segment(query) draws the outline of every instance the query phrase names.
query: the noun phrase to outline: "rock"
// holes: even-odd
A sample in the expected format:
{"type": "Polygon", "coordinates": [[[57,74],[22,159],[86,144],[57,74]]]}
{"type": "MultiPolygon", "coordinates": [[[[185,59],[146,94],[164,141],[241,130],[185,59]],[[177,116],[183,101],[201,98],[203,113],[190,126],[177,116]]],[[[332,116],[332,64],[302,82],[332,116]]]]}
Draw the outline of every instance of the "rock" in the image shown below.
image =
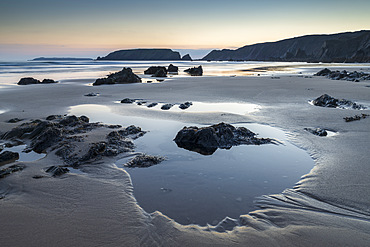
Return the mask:
{"type": "Polygon", "coordinates": [[[203,75],[203,71],[202,66],[198,66],[200,67],[195,67],[184,70],[184,72],[185,72],[191,75],[192,76],[201,76],[203,75]]]}
{"type": "Polygon", "coordinates": [[[323,69],[315,74],[313,75],[316,76],[326,76],[330,74],[331,72],[332,71],[326,68],[324,69],[323,69]]]}
{"type": "Polygon", "coordinates": [[[21,78],[21,80],[16,84],[21,85],[25,85],[36,84],[40,84],[40,81],[31,77],[24,77],[26,78],[21,78]]]}
{"type": "Polygon", "coordinates": [[[167,103],[169,104],[166,104],[162,105],[161,109],[164,110],[168,110],[172,108],[173,104],[167,103]]]}
{"type": "Polygon", "coordinates": [[[173,65],[174,64],[170,64],[168,67],[168,72],[171,73],[178,73],[178,67],[173,65]]]}
{"type": "Polygon", "coordinates": [[[44,131],[37,137],[33,141],[31,145],[32,146],[32,150],[37,153],[41,153],[45,151],[48,148],[54,145],[61,140],[62,140],[62,132],[60,129],[53,127],[49,127],[44,131]]]}
{"type": "Polygon", "coordinates": [[[312,101],[312,104],[318,106],[322,107],[339,108],[350,108],[358,110],[365,109],[366,109],[366,107],[362,105],[356,103],[349,100],[343,99],[340,100],[333,97],[327,94],[324,94],[312,101]]]}
{"type": "Polygon", "coordinates": [[[103,57],[98,57],[97,60],[146,60],[144,61],[152,60],[159,61],[157,60],[168,61],[178,60],[182,59],[179,52],[173,51],[170,49],[130,49],[128,50],[120,50],[109,53],[107,56],[103,57]]]}
{"type": "Polygon", "coordinates": [[[257,138],[256,134],[246,128],[242,127],[235,128],[235,127],[229,124],[223,123],[218,124],[207,127],[200,128],[196,127],[185,127],[178,132],[174,140],[179,147],[202,154],[207,155],[213,154],[218,148],[225,149],[229,149],[233,146],[240,145],[258,145],[270,143],[278,143],[272,139],[266,138],[257,138]]]}
{"type": "Polygon", "coordinates": [[[0,171],[0,178],[3,178],[15,172],[22,171],[25,167],[26,166],[16,164],[16,165],[9,166],[8,168],[2,169],[0,171]]]}
{"type": "Polygon", "coordinates": [[[165,157],[159,156],[154,156],[145,154],[141,154],[136,156],[135,157],[125,164],[125,166],[130,167],[141,167],[139,168],[149,167],[160,163],[166,159],[165,157]]]}
{"type": "Polygon", "coordinates": [[[150,103],[150,104],[146,106],[149,108],[151,108],[159,104],[157,103],[153,102],[155,103],[150,103]]]}
{"type": "Polygon", "coordinates": [[[190,55],[188,54],[184,55],[181,59],[182,60],[188,61],[192,61],[192,59],[190,55]]]}
{"type": "Polygon", "coordinates": [[[320,128],[313,129],[311,128],[305,128],[303,129],[315,135],[320,136],[327,136],[327,131],[320,128]]]}
{"type": "Polygon", "coordinates": [[[9,151],[5,151],[1,153],[0,154],[0,165],[12,162],[19,159],[19,154],[16,152],[9,151]]]}
{"type": "Polygon", "coordinates": [[[46,172],[51,173],[53,177],[55,177],[60,176],[69,172],[69,169],[65,167],[57,166],[51,166],[46,169],[46,172]]]}
{"type": "Polygon", "coordinates": [[[180,103],[179,108],[184,110],[188,108],[192,105],[193,105],[192,102],[186,102],[181,104],[180,103]]]}
{"type": "Polygon", "coordinates": [[[153,66],[149,67],[146,71],[145,69],[144,74],[153,75],[157,73],[158,71],[162,70],[166,73],[164,74],[167,74],[167,70],[166,67],[160,66],[153,66]]]}
{"type": "Polygon", "coordinates": [[[151,76],[154,77],[167,77],[167,73],[162,69],[158,70],[154,75],[151,76]]]}
{"type": "Polygon", "coordinates": [[[94,97],[99,95],[99,93],[95,93],[92,92],[90,93],[83,95],[89,97],[94,97]]]}
{"type": "Polygon", "coordinates": [[[40,83],[43,84],[47,84],[56,83],[58,82],[52,79],[45,79],[40,83]]]}
{"type": "Polygon", "coordinates": [[[134,103],[136,101],[134,99],[126,98],[122,100],[121,99],[121,103],[130,104],[134,103]]]}
{"type": "Polygon", "coordinates": [[[137,76],[137,75],[133,73],[131,68],[128,68],[124,67],[121,71],[114,73],[110,74],[107,78],[100,78],[96,80],[93,84],[93,86],[95,86],[105,84],[118,84],[133,83],[137,83],[141,82],[141,78],[137,76]]]}
{"type": "Polygon", "coordinates": [[[346,121],[344,122],[350,122],[359,120],[364,119],[370,116],[369,114],[363,114],[359,115],[356,115],[352,117],[353,116],[349,117],[346,117],[342,118],[346,121]]]}
{"type": "Polygon", "coordinates": [[[24,119],[15,118],[13,118],[7,121],[9,123],[16,123],[21,121],[24,119]]]}

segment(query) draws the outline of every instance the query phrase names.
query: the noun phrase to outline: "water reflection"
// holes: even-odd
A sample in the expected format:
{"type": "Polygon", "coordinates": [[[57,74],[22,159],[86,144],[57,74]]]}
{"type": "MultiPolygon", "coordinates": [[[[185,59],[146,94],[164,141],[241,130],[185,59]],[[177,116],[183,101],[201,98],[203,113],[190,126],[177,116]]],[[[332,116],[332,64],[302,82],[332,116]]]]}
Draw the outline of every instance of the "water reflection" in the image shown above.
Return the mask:
{"type": "Polygon", "coordinates": [[[236,218],[240,215],[255,209],[253,201],[255,197],[265,194],[280,193],[286,188],[294,186],[301,176],[307,173],[314,165],[312,160],[308,154],[287,142],[283,131],[267,126],[256,124],[234,124],[234,126],[247,128],[264,138],[270,137],[282,141],[284,145],[240,146],[235,146],[229,150],[219,149],[209,156],[205,156],[179,148],[173,140],[177,132],[185,126],[192,125],[175,121],[160,120],[136,117],[121,116],[110,112],[108,107],[85,105],[71,107],[70,114],[81,115],[87,115],[93,121],[99,121],[126,126],[133,124],[150,131],[135,141],[136,151],[154,155],[161,155],[167,157],[167,160],[157,165],[147,168],[128,168],[123,165],[132,157],[116,161],[117,166],[128,171],[132,179],[134,187],[134,194],[140,206],[148,212],[152,212],[158,210],[182,224],[188,224],[193,223],[202,225],[215,224],[227,216],[236,218]]]}
{"type": "Polygon", "coordinates": [[[18,161],[22,161],[29,162],[38,160],[46,156],[44,155],[47,155],[42,153],[40,154],[33,151],[27,152],[23,152],[23,150],[25,150],[27,146],[28,145],[19,145],[17,146],[10,147],[8,148],[4,148],[4,152],[5,151],[17,152],[19,155],[19,159],[16,160],[18,161]]]}

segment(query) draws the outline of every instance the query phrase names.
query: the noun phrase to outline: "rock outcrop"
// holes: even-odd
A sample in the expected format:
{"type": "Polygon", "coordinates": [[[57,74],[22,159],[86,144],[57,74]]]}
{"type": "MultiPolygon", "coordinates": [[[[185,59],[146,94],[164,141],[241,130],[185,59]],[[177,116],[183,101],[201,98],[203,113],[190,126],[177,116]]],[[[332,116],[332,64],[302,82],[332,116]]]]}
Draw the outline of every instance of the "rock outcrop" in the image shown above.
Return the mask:
{"type": "Polygon", "coordinates": [[[275,42],[271,42],[248,45],[235,50],[226,49],[222,50],[212,50],[209,54],[202,58],[202,60],[213,60],[215,61],[222,60],[226,61],[231,60],[237,61],[241,60],[256,61],[286,61],[309,62],[361,62],[365,63],[370,62],[370,30],[364,30],[362,31],[341,33],[329,35],[309,35],[287,39],[275,42]]]}
{"type": "Polygon", "coordinates": [[[173,65],[174,64],[170,64],[168,67],[167,71],[170,73],[178,73],[178,67],[173,65]]]}
{"type": "Polygon", "coordinates": [[[347,72],[346,70],[340,71],[332,71],[326,68],[322,70],[313,75],[316,76],[325,76],[330,79],[335,80],[343,80],[359,82],[359,81],[370,80],[370,74],[367,73],[354,71],[355,72],[347,72]]]}
{"type": "Polygon", "coordinates": [[[30,77],[24,77],[26,78],[21,78],[21,80],[16,84],[20,85],[24,85],[37,84],[48,84],[57,83],[57,81],[55,81],[52,79],[43,79],[43,81],[40,81],[34,78],[30,77]]]}
{"type": "Polygon", "coordinates": [[[132,49],[128,50],[121,50],[112,52],[107,55],[108,56],[102,57],[98,57],[97,60],[163,60],[170,61],[177,60],[181,60],[181,57],[179,52],[173,51],[170,49],[132,49]]]}
{"type": "Polygon", "coordinates": [[[12,162],[18,159],[19,159],[19,154],[16,152],[9,151],[5,151],[1,153],[0,154],[0,165],[12,162]]]}
{"type": "Polygon", "coordinates": [[[242,127],[235,128],[235,127],[229,124],[223,123],[218,124],[207,127],[200,128],[196,127],[185,127],[178,132],[174,140],[179,147],[205,155],[210,155],[214,153],[218,148],[225,149],[229,149],[233,146],[240,145],[258,145],[272,143],[278,143],[272,139],[266,138],[257,138],[256,134],[246,128],[242,127]]]}
{"type": "Polygon", "coordinates": [[[93,86],[96,86],[106,84],[120,84],[133,83],[137,83],[141,82],[141,78],[137,76],[137,75],[133,73],[131,68],[128,68],[124,67],[121,71],[108,75],[107,78],[100,78],[96,80],[93,84],[93,86]]]}
{"type": "Polygon", "coordinates": [[[202,76],[203,74],[203,70],[201,64],[200,66],[191,68],[185,70],[183,71],[191,75],[192,76],[202,76]]]}
{"type": "Polygon", "coordinates": [[[181,59],[181,60],[188,61],[193,61],[193,60],[189,54],[184,55],[181,59]]]}
{"type": "Polygon", "coordinates": [[[155,74],[160,70],[162,70],[166,72],[167,74],[167,70],[166,67],[162,66],[153,66],[149,67],[146,71],[145,69],[144,74],[150,75],[154,75],[155,74]]]}
{"type": "Polygon", "coordinates": [[[312,99],[312,104],[316,106],[334,108],[350,108],[358,110],[366,109],[366,107],[362,105],[356,103],[352,101],[344,99],[337,99],[327,94],[324,94],[319,97],[313,100],[312,99]]]}

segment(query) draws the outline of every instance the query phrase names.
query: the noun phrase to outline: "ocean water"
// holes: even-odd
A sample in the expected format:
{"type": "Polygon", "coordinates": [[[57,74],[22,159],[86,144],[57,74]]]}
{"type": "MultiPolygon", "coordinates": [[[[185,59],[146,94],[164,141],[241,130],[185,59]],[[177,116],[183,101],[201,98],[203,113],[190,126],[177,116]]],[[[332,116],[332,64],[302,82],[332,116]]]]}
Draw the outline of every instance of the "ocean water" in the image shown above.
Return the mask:
{"type": "Polygon", "coordinates": [[[135,73],[141,77],[146,78],[149,77],[142,72],[151,66],[167,66],[171,63],[179,67],[179,75],[172,75],[175,77],[189,76],[183,70],[192,67],[202,65],[205,76],[275,76],[283,73],[288,74],[293,74],[306,73],[302,68],[309,66],[314,68],[316,64],[277,62],[230,62],[184,61],[92,61],[26,61],[12,62],[0,61],[0,85],[14,85],[23,77],[33,77],[40,80],[47,78],[56,80],[62,82],[79,82],[83,79],[93,82],[96,78],[104,77],[110,73],[118,71],[125,67],[131,67],[135,73]]]}

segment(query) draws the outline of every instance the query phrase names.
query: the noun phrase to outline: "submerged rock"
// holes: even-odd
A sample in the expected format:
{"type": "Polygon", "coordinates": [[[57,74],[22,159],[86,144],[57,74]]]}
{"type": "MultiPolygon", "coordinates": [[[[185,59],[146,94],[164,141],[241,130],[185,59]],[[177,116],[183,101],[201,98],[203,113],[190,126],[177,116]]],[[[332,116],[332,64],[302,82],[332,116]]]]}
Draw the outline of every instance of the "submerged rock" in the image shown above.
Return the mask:
{"type": "Polygon", "coordinates": [[[60,176],[69,172],[69,169],[65,167],[57,166],[51,166],[49,167],[45,170],[45,171],[52,174],[53,178],[54,177],[60,176]]]}
{"type": "Polygon", "coordinates": [[[312,129],[314,128],[305,128],[303,129],[315,135],[320,136],[327,136],[327,131],[320,128],[312,129]]]}
{"type": "Polygon", "coordinates": [[[13,162],[14,161],[18,159],[19,159],[19,154],[16,152],[9,151],[5,151],[1,153],[0,154],[0,165],[7,163],[13,162]]]}
{"type": "Polygon", "coordinates": [[[179,108],[184,110],[188,108],[192,105],[193,105],[192,102],[186,102],[181,104],[180,103],[179,108]]]}
{"type": "Polygon", "coordinates": [[[131,159],[130,161],[125,164],[125,166],[130,167],[141,167],[139,168],[149,167],[160,163],[166,159],[165,157],[160,156],[156,156],[144,154],[140,154],[131,159]]]}
{"type": "Polygon", "coordinates": [[[200,67],[195,67],[184,70],[184,72],[185,72],[191,75],[192,76],[201,76],[203,75],[203,71],[202,66],[198,66],[200,67]]]}
{"type": "Polygon", "coordinates": [[[0,170],[0,178],[3,178],[15,172],[22,171],[25,167],[24,165],[20,165],[16,164],[17,165],[12,165],[6,168],[0,170]]]}
{"type": "Polygon", "coordinates": [[[362,105],[356,103],[349,100],[343,99],[337,99],[327,94],[324,94],[312,101],[312,104],[318,106],[323,107],[338,108],[352,108],[357,110],[366,109],[366,107],[362,105]]]}
{"type": "Polygon", "coordinates": [[[225,149],[229,149],[233,146],[240,145],[258,145],[272,143],[278,143],[272,139],[266,138],[257,138],[256,134],[244,127],[240,127],[236,128],[230,124],[222,123],[221,123],[207,127],[200,128],[196,127],[185,127],[178,132],[174,140],[179,147],[205,155],[209,155],[214,153],[218,148],[225,149]]]}
{"type": "Polygon", "coordinates": [[[133,73],[131,68],[128,68],[124,67],[121,71],[114,73],[110,74],[107,78],[100,78],[96,80],[93,84],[93,86],[95,86],[105,84],[118,84],[133,83],[137,83],[141,82],[141,78],[137,76],[137,75],[133,73]]]}

